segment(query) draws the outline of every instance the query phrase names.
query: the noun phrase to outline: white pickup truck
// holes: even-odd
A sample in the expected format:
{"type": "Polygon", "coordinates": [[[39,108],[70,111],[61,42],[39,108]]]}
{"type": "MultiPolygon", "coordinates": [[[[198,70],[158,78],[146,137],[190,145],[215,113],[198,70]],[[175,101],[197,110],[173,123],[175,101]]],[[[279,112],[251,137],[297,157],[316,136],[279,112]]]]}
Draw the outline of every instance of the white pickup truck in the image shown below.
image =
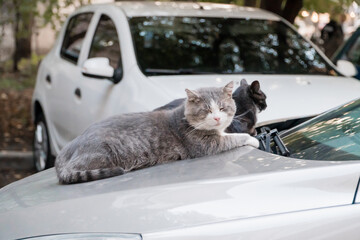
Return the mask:
{"type": "Polygon", "coordinates": [[[41,63],[38,71],[37,80],[32,102],[34,120],[36,128],[34,139],[34,159],[37,170],[42,170],[53,165],[54,158],[64,145],[81,133],[92,123],[115,114],[152,110],[177,98],[185,97],[185,88],[194,89],[207,86],[221,86],[232,80],[238,82],[245,77],[250,82],[256,79],[260,81],[262,89],[267,95],[268,109],[259,115],[259,124],[262,125],[302,119],[316,115],[359,96],[360,92],[360,82],[352,78],[342,76],[332,63],[310,42],[300,36],[292,26],[279,16],[259,9],[240,7],[235,5],[203,3],[159,2],[119,2],[110,4],[85,6],[71,14],[63,27],[53,48],[41,63]]]}

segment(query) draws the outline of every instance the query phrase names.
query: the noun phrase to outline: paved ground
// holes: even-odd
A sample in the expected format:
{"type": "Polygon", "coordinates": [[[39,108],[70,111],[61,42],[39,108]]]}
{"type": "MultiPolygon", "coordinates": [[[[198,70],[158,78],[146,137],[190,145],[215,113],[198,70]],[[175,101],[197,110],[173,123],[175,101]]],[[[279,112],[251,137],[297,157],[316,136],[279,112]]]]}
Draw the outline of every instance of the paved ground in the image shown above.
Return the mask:
{"type": "Polygon", "coordinates": [[[35,173],[33,165],[32,156],[32,152],[26,152],[0,151],[0,188],[6,185],[35,173]]]}

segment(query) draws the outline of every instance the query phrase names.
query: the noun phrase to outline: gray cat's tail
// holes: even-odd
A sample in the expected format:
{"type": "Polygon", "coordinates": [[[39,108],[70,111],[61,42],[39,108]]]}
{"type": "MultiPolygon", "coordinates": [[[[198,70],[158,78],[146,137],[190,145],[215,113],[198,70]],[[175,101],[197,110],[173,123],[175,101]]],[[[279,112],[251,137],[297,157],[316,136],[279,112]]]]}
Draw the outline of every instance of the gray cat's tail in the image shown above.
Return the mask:
{"type": "Polygon", "coordinates": [[[61,169],[55,169],[57,170],[57,174],[59,181],[60,184],[68,184],[79,183],[97,180],[111,177],[121,175],[125,173],[124,169],[120,167],[115,167],[113,168],[109,168],[90,170],[80,170],[68,169],[64,168],[60,170],[61,169]]]}

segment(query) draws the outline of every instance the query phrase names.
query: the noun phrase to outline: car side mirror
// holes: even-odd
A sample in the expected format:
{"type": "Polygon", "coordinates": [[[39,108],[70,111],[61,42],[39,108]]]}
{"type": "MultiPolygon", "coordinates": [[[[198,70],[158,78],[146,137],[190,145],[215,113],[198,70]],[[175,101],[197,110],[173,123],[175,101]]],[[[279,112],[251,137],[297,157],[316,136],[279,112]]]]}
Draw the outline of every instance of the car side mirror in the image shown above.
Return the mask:
{"type": "MultiPolygon", "coordinates": [[[[118,68],[116,71],[110,64],[110,62],[108,58],[102,57],[97,57],[93,58],[90,58],[85,61],[81,70],[83,75],[86,76],[96,78],[106,78],[110,80],[115,83],[119,83],[119,77],[118,68]]],[[[121,70],[121,74],[122,76],[122,72],[121,70]]]]}
{"type": "Polygon", "coordinates": [[[344,75],[348,77],[352,77],[356,75],[357,74],[357,70],[353,63],[349,62],[351,61],[343,60],[338,60],[336,64],[337,64],[338,71],[344,75]]]}

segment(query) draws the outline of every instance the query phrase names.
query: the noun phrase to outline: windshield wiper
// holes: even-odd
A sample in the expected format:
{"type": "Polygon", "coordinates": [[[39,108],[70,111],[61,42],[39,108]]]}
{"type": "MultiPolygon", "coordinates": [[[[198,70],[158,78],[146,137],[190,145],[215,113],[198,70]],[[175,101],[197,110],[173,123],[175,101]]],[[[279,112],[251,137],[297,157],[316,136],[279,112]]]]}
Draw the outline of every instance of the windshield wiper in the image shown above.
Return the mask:
{"type": "Polygon", "coordinates": [[[277,130],[278,129],[274,129],[270,130],[270,128],[266,127],[262,127],[261,129],[261,133],[256,136],[260,143],[259,149],[268,152],[277,154],[283,156],[290,156],[290,152],[287,148],[286,146],[281,139],[277,130]],[[273,142],[273,146],[271,146],[272,141],[273,142]]]}
{"type": "Polygon", "coordinates": [[[165,74],[163,75],[170,74],[174,74],[172,75],[181,74],[215,74],[215,72],[200,71],[193,69],[189,68],[171,69],[162,69],[148,68],[144,70],[146,71],[144,72],[148,73],[155,74],[165,74]]]}

